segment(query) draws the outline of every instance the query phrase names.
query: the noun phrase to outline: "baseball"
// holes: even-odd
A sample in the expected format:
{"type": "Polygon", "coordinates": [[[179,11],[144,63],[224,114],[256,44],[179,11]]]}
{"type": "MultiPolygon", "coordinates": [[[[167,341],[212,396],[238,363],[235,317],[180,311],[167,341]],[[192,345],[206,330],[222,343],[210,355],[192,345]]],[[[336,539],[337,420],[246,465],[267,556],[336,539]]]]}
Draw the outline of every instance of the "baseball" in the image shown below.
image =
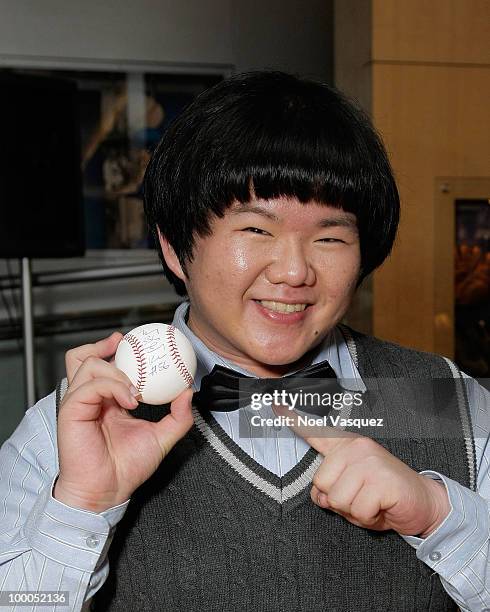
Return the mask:
{"type": "Polygon", "coordinates": [[[160,323],[152,323],[139,326],[127,333],[119,343],[115,356],[115,365],[126,374],[142,396],[142,401],[148,404],[155,405],[164,404],[172,401],[186,389],[192,385],[197,365],[196,355],[191,344],[184,334],[173,326],[160,323]]]}

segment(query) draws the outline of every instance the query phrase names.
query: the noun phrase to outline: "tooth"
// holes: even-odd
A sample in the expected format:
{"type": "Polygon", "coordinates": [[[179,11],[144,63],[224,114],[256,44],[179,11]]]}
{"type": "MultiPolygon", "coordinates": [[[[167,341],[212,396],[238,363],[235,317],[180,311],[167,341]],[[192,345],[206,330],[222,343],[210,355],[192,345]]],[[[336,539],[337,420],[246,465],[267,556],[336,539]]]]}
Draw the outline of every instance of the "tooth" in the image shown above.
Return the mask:
{"type": "Polygon", "coordinates": [[[307,304],[296,303],[298,304],[287,304],[279,302],[272,301],[266,300],[261,300],[260,303],[265,307],[273,311],[286,313],[299,312],[305,310],[307,304]]]}

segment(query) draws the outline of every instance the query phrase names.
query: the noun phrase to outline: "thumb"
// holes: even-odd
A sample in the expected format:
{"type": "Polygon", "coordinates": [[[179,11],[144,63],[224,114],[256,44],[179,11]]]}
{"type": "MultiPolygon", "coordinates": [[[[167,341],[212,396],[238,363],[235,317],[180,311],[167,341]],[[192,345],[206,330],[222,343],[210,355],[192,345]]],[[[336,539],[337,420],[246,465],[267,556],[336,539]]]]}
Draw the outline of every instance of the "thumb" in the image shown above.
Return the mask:
{"type": "Polygon", "coordinates": [[[159,421],[153,424],[154,430],[165,457],[177,442],[187,433],[192,426],[194,422],[192,411],[192,399],[193,393],[192,389],[186,389],[172,402],[170,408],[171,412],[159,421]]]}

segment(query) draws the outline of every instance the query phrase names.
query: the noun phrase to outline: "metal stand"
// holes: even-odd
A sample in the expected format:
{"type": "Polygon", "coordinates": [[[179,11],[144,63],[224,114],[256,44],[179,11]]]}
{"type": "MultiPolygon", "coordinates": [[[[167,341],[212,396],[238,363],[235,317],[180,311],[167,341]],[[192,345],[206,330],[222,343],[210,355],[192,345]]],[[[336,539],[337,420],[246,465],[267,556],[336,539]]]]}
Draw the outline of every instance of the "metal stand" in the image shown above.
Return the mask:
{"type": "MultiPolygon", "coordinates": [[[[131,264],[93,269],[70,270],[59,272],[49,272],[32,274],[30,258],[22,258],[19,263],[19,280],[8,277],[0,279],[0,290],[7,288],[14,289],[22,288],[22,307],[23,315],[22,328],[24,347],[25,387],[26,391],[27,407],[31,407],[36,401],[34,338],[34,329],[32,291],[32,286],[43,286],[121,278],[126,278],[161,275],[161,266],[157,263],[131,264]]],[[[169,315],[168,322],[172,320],[173,312],[177,304],[172,303],[169,315]]],[[[83,329],[97,329],[97,326],[83,329]]],[[[115,325],[122,326],[119,322],[115,325]]]]}
{"type": "Polygon", "coordinates": [[[32,285],[31,262],[29,258],[21,258],[22,295],[23,325],[24,355],[25,379],[25,386],[27,398],[27,406],[30,407],[36,402],[34,364],[34,332],[33,317],[32,294],[32,285]]]}

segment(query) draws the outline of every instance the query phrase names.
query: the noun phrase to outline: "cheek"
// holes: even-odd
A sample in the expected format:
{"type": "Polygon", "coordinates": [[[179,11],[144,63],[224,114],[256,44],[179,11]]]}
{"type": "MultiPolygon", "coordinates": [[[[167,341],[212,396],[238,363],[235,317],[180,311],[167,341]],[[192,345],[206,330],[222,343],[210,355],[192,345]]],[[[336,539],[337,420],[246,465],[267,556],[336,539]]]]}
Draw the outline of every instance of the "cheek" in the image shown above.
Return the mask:
{"type": "Polygon", "coordinates": [[[260,274],[261,268],[261,262],[265,259],[258,249],[252,250],[248,245],[244,245],[240,237],[237,240],[231,241],[227,248],[220,251],[208,265],[214,270],[210,276],[210,283],[219,291],[220,295],[227,295],[231,298],[236,297],[244,293],[260,274]]]}
{"type": "Polygon", "coordinates": [[[229,256],[229,260],[233,267],[236,271],[245,272],[249,269],[250,265],[249,259],[243,249],[239,248],[230,250],[229,256]]]}
{"type": "Polygon", "coordinates": [[[256,248],[252,249],[250,245],[245,243],[246,241],[246,237],[239,235],[230,242],[229,246],[222,255],[233,271],[237,273],[246,273],[256,268],[258,264],[263,257],[260,253],[260,250],[256,248]]]}
{"type": "Polygon", "coordinates": [[[359,270],[357,270],[355,274],[356,275],[352,275],[352,270],[346,278],[343,289],[343,292],[347,299],[350,300],[355,292],[356,291],[357,283],[359,275],[359,270]]]}
{"type": "Polygon", "coordinates": [[[331,284],[328,293],[327,298],[327,302],[337,304],[341,304],[347,300],[351,293],[350,289],[350,285],[342,284],[331,284]]]}
{"type": "Polygon", "coordinates": [[[347,261],[343,260],[332,267],[329,273],[329,279],[325,281],[328,288],[328,301],[341,300],[346,300],[350,299],[356,288],[357,282],[359,276],[360,266],[358,257],[352,257],[351,261],[347,261]]]}

